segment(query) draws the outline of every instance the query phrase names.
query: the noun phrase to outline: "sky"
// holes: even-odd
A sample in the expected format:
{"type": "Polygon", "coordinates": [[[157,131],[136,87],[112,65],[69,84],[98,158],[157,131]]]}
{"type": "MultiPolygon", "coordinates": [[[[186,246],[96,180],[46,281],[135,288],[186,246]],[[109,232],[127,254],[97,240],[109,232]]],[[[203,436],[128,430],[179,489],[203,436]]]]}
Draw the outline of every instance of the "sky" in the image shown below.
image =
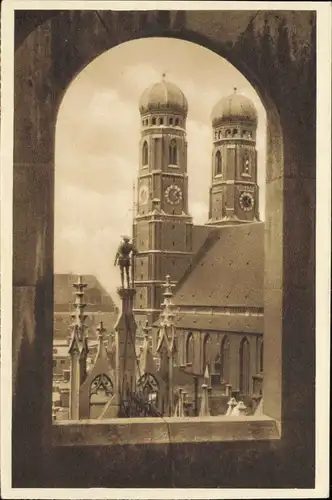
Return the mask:
{"type": "Polygon", "coordinates": [[[250,98],[255,105],[258,113],[257,149],[258,153],[258,182],[260,189],[260,216],[264,221],[265,189],[266,122],[265,110],[255,90],[238,70],[227,61],[214,53],[198,45],[180,40],[161,38],[151,38],[132,41],[120,45],[104,53],[89,64],[73,81],[66,92],[59,110],[56,129],[55,164],[55,273],[94,274],[117,302],[116,288],[120,285],[119,270],[113,266],[116,251],[122,235],[132,233],[133,195],[133,186],[138,174],[140,128],[139,99],[145,88],[162,79],[162,74],[166,72],[166,79],[176,84],[186,96],[189,108],[187,122],[189,193],[189,211],[197,225],[207,222],[209,189],[211,178],[212,129],[210,117],[213,106],[222,98],[232,93],[235,86],[238,92],[250,98]]]}

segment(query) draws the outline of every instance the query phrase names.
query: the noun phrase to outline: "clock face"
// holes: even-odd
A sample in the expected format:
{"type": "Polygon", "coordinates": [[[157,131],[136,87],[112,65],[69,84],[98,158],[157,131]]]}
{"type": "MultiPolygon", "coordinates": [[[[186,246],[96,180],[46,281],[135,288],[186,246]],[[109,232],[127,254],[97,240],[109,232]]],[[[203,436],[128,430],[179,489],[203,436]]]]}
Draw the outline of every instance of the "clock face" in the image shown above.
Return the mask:
{"type": "Polygon", "coordinates": [[[242,192],[239,198],[239,204],[243,211],[248,212],[252,210],[254,206],[254,198],[251,193],[246,192],[242,192]]]}
{"type": "Polygon", "coordinates": [[[149,196],[148,188],[146,185],[142,185],[139,191],[139,200],[140,204],[144,204],[147,203],[149,196]]]}
{"type": "Polygon", "coordinates": [[[167,202],[172,205],[175,205],[180,203],[182,199],[182,192],[180,187],[176,185],[171,185],[166,188],[165,193],[165,197],[167,202]]]}

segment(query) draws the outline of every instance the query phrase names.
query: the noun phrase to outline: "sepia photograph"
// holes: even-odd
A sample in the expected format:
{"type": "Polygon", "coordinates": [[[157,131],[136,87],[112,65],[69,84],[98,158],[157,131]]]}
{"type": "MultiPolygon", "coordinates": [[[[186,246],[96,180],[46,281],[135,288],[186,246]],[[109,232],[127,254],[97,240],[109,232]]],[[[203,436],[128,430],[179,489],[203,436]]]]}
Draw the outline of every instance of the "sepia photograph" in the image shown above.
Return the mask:
{"type": "Polygon", "coordinates": [[[330,87],[331,11],[327,2],[301,4],[276,2],[125,2],[28,1],[3,1],[1,32],[1,358],[1,489],[6,498],[257,498],[328,497],[329,328],[330,260],[330,185],[331,91],[330,87]]]}

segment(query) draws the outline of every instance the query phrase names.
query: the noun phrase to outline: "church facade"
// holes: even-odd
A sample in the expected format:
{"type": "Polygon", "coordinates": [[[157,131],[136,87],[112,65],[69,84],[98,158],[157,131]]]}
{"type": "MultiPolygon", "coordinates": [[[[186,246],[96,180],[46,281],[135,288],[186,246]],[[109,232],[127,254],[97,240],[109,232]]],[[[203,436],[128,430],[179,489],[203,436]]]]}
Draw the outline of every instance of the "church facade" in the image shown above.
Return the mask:
{"type": "Polygon", "coordinates": [[[257,112],[252,102],[236,91],[216,104],[211,113],[212,136],[211,147],[212,158],[208,216],[205,225],[194,225],[188,207],[188,186],[186,124],[188,104],[183,92],[175,85],[164,79],[143,91],[139,105],[141,124],[140,161],[137,183],[136,212],[133,227],[133,239],[138,253],[135,260],[135,285],[137,292],[134,305],[134,312],[139,330],[147,323],[153,325],[152,346],[155,351],[158,345],[159,317],[162,307],[162,287],[166,275],[170,275],[172,283],[175,287],[174,303],[177,311],[175,321],[177,332],[177,363],[199,376],[203,375],[207,366],[212,378],[232,386],[234,391],[246,395],[260,392],[263,368],[262,361],[264,318],[263,303],[263,279],[264,257],[263,240],[264,224],[259,219],[259,190],[257,182],[257,152],[256,148],[257,112]]]}

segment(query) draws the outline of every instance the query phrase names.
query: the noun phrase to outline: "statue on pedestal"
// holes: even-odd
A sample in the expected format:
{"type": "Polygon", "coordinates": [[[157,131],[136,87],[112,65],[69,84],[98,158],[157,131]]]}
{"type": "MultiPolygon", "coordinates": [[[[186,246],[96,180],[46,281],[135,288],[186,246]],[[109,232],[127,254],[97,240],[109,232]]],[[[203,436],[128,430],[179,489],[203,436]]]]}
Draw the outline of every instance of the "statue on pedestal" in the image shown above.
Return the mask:
{"type": "Polygon", "coordinates": [[[121,283],[123,289],[124,287],[124,271],[126,272],[127,288],[133,287],[134,283],[133,262],[133,258],[137,253],[136,249],[128,236],[123,236],[122,238],[123,240],[119,246],[118,250],[116,254],[114,265],[119,265],[120,269],[121,277],[121,283]],[[132,270],[132,274],[131,279],[132,283],[130,283],[130,278],[129,271],[131,266],[132,270]]]}

